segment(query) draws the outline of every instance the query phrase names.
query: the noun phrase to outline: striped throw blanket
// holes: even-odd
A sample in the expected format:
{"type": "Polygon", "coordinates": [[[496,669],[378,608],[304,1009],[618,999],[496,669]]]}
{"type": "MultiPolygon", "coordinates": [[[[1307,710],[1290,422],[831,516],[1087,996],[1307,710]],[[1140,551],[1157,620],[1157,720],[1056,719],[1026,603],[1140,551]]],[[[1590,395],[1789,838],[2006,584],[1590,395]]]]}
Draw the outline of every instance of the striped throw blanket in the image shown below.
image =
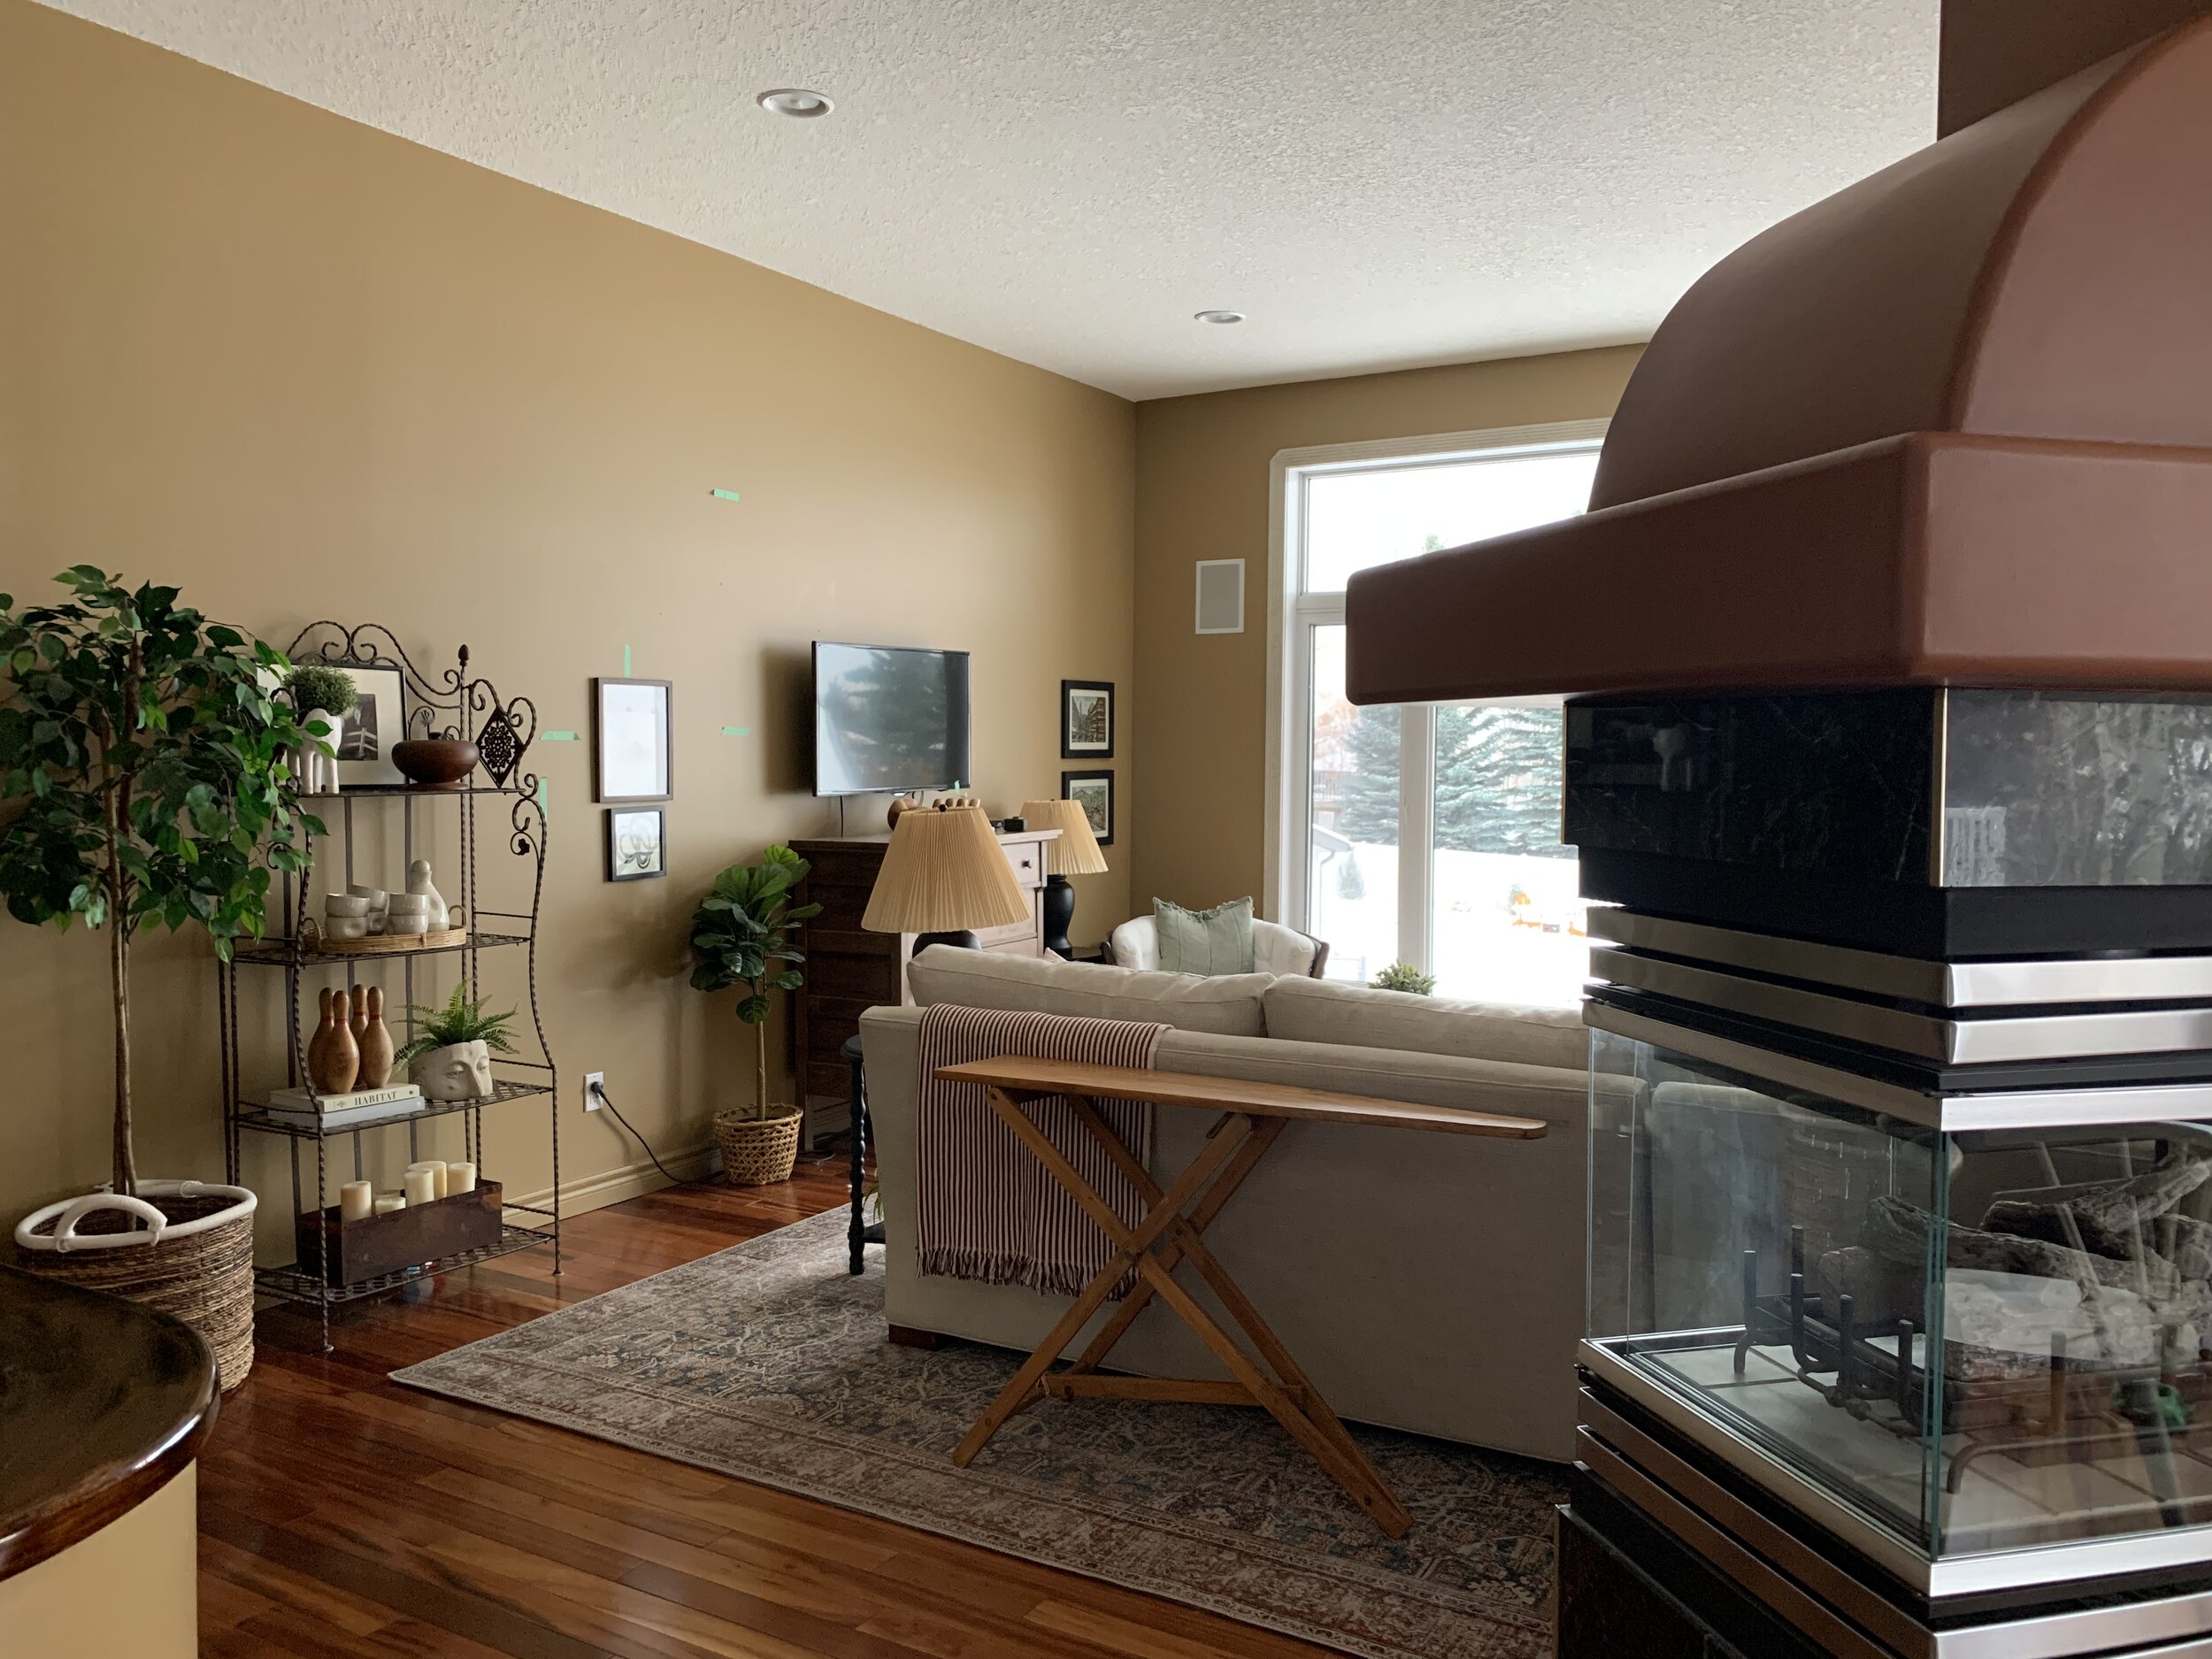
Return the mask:
{"type": "MultiPolygon", "coordinates": [[[[991,1110],[983,1086],[939,1080],[938,1068],[1009,1056],[1150,1069],[1164,1025],[941,1005],[926,1010],[920,1027],[918,1144],[919,1271],[924,1274],[1023,1286],[1045,1293],[1075,1295],[1110,1262],[1114,1251],[1105,1234],[991,1110]]],[[[1027,1102],[1026,1112],[1086,1178],[1133,1225],[1147,1206],[1059,1096],[1027,1102]]],[[[1150,1156],[1154,1107],[1145,1102],[1098,1101],[1098,1111],[1141,1162],[1150,1156]]]]}

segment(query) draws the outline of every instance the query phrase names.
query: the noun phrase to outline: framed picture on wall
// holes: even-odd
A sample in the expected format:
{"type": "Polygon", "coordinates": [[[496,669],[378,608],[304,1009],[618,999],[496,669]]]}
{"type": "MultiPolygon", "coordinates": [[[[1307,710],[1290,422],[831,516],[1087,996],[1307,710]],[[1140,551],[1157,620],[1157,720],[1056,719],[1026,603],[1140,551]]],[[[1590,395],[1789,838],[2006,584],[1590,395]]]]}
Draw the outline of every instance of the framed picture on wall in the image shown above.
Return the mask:
{"type": "Polygon", "coordinates": [[[670,681],[595,677],[594,682],[595,801],[606,803],[667,800],[672,795],[672,687],[670,681]]]}
{"type": "Polygon", "coordinates": [[[1063,772],[1060,795],[1080,804],[1091,828],[1101,847],[1112,844],[1114,838],[1114,793],[1115,773],[1110,769],[1090,772],[1063,772]]]}
{"type": "Polygon", "coordinates": [[[664,811],[659,807],[611,809],[604,814],[606,831],[607,880],[626,881],[665,876],[664,811]]]}
{"type": "Polygon", "coordinates": [[[1112,683],[1063,680],[1062,684],[1062,757],[1069,759],[1107,759],[1115,756],[1114,687],[1112,683]]]}

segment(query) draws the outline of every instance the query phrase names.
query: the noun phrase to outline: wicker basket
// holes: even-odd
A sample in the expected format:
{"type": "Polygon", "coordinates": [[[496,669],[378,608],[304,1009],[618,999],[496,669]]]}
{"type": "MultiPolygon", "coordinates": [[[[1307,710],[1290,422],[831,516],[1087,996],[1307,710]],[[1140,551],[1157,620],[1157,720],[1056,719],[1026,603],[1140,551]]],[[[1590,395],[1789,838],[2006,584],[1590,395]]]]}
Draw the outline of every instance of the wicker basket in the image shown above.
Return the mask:
{"type": "Polygon", "coordinates": [[[726,1179],[733,1185],[751,1187],[777,1183],[789,1179],[795,1167],[804,1115],[798,1108],[782,1108],[780,1114],[761,1118],[744,1118],[733,1111],[718,1112],[713,1121],[726,1179]]]}
{"type": "Polygon", "coordinates": [[[15,1231],[19,1265],[27,1271],[134,1301],[179,1318],[198,1331],[212,1349],[222,1390],[230,1392],[244,1381],[253,1363],[255,1280],[253,1274],[255,1195],[243,1187],[191,1182],[140,1182],[137,1199],[102,1192],[46,1207],[25,1217],[15,1231]]]}

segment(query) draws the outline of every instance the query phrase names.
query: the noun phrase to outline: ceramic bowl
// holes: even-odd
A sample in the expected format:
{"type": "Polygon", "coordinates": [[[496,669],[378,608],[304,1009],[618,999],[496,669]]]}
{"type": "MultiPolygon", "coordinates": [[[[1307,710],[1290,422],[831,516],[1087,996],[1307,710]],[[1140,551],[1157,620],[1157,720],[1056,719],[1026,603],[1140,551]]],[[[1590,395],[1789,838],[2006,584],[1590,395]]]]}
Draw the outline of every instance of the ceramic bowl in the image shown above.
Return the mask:
{"type": "Polygon", "coordinates": [[[352,917],[334,916],[327,918],[324,930],[325,938],[338,940],[355,940],[365,938],[368,934],[368,924],[365,917],[352,917]]]}
{"type": "Polygon", "coordinates": [[[431,908],[430,895],[399,893],[391,895],[387,903],[387,913],[391,915],[426,913],[431,908]]]}
{"type": "Polygon", "coordinates": [[[480,751],[473,741],[450,738],[412,738],[393,744],[389,756],[392,764],[416,789],[458,789],[479,764],[480,751]]]}
{"type": "Polygon", "coordinates": [[[419,936],[426,933],[427,912],[404,913],[395,911],[388,914],[384,932],[388,936],[419,936]]]}
{"type": "Polygon", "coordinates": [[[326,895],[324,904],[326,917],[332,919],[358,919],[367,918],[373,907],[368,898],[354,895],[326,895]]]}

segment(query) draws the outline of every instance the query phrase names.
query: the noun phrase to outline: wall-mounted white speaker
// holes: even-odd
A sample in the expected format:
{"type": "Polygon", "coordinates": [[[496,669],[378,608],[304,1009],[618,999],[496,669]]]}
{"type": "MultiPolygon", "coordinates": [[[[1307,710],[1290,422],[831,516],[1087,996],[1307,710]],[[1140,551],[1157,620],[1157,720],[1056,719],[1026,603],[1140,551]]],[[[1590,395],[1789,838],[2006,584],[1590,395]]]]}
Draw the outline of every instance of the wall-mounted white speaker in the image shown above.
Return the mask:
{"type": "Polygon", "coordinates": [[[1196,565],[1195,632],[1201,634],[1238,634],[1244,631],[1245,559],[1200,560],[1196,565]]]}

